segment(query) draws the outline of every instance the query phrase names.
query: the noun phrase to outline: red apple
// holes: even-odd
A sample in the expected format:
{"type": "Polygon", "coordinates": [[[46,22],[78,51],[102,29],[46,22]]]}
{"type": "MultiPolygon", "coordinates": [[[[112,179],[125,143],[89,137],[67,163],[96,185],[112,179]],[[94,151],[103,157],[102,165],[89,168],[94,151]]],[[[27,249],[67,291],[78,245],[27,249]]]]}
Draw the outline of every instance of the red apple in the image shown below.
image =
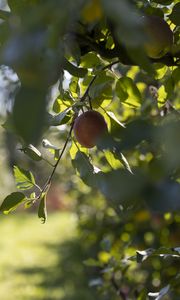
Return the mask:
{"type": "Polygon", "coordinates": [[[98,139],[100,139],[107,130],[107,125],[104,118],[99,112],[95,111],[91,110],[93,111],[88,111],[84,113],[77,117],[74,123],[74,127],[73,128],[75,137],[79,143],[83,146],[87,148],[91,148],[95,146],[97,143],[98,139]]]}

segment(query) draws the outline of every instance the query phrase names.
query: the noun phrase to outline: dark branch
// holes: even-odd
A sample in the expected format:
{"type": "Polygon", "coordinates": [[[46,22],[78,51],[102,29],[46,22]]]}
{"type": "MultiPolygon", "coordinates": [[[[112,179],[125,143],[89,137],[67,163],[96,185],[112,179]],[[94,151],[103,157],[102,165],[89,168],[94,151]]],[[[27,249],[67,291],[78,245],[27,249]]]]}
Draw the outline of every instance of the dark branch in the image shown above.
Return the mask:
{"type": "MultiPolygon", "coordinates": [[[[82,54],[89,53],[87,52],[94,51],[98,53],[98,54],[104,58],[109,59],[118,58],[121,63],[125,65],[137,65],[129,56],[127,51],[125,47],[121,45],[115,40],[115,47],[112,49],[107,49],[105,45],[107,44],[103,41],[96,42],[91,38],[90,37],[79,34],[75,34],[74,38],[78,41],[82,54]]],[[[168,54],[163,57],[158,59],[154,59],[150,58],[148,59],[153,63],[162,63],[168,66],[177,66],[178,64],[175,60],[178,56],[178,52],[177,54],[173,56],[170,54],[168,54]]]]}

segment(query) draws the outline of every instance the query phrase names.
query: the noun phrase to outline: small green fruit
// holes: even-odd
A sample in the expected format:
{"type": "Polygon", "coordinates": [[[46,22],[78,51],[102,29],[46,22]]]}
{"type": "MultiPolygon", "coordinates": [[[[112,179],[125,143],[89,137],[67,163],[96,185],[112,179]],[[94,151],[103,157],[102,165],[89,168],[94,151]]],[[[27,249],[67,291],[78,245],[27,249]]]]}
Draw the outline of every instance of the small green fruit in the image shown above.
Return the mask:
{"type": "Polygon", "coordinates": [[[95,111],[87,111],[76,118],[73,129],[75,137],[79,143],[83,146],[87,148],[91,148],[95,146],[97,143],[98,139],[100,139],[107,130],[107,125],[104,118],[99,112],[95,111]]]}
{"type": "Polygon", "coordinates": [[[168,24],[161,18],[157,16],[151,16],[153,15],[149,16],[145,16],[144,18],[145,24],[145,31],[147,34],[148,40],[144,45],[147,55],[152,58],[159,58],[163,56],[168,52],[170,51],[173,44],[173,33],[170,28],[168,24]]]}

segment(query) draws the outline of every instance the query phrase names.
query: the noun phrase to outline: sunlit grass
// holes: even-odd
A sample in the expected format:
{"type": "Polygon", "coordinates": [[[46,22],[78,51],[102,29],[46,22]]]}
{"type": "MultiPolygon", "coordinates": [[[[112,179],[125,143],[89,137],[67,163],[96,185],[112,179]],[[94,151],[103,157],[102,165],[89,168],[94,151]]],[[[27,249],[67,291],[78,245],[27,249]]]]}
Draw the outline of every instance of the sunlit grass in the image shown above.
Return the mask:
{"type": "Polygon", "coordinates": [[[81,253],[78,253],[78,244],[76,244],[77,232],[77,219],[75,215],[71,213],[57,213],[50,215],[47,223],[42,225],[36,215],[32,214],[17,214],[6,216],[0,216],[0,230],[1,234],[0,245],[0,299],[5,300],[12,300],[16,299],[21,300],[48,300],[65,299],[69,300],[82,299],[94,299],[86,292],[87,286],[82,286],[81,292],[75,282],[80,286],[84,283],[82,262],[80,257],[81,253]],[[73,281],[73,274],[75,274],[73,281]]]}

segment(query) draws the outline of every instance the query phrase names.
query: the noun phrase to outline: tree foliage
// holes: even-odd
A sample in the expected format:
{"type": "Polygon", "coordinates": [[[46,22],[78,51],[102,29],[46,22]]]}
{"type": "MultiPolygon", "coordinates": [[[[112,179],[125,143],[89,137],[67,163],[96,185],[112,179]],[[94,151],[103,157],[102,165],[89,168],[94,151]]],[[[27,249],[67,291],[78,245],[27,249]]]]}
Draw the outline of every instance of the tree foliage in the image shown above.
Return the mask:
{"type": "Polygon", "coordinates": [[[2,21],[0,25],[0,57],[1,65],[7,65],[16,73],[19,79],[12,109],[3,125],[6,131],[10,131],[17,137],[20,144],[20,150],[37,164],[41,161],[49,164],[49,176],[43,185],[38,183],[34,174],[22,166],[14,166],[14,175],[17,189],[26,191],[12,193],[3,201],[0,210],[8,213],[23,203],[26,209],[34,204],[39,204],[38,215],[44,223],[47,217],[46,206],[48,191],[57,168],[61,164],[63,155],[67,147],[66,158],[72,160],[72,166],[87,188],[87,209],[85,213],[80,210],[80,216],[86,215],[86,222],[81,226],[92,234],[96,234],[94,242],[89,239],[89,247],[101,247],[99,258],[91,258],[86,261],[86,265],[95,267],[100,276],[90,283],[98,286],[105,298],[114,293],[121,299],[147,299],[147,295],[153,299],[162,299],[166,293],[168,299],[178,299],[178,285],[179,279],[176,262],[179,258],[179,248],[163,241],[160,231],[164,231],[167,224],[176,229],[179,218],[177,212],[180,207],[180,158],[179,154],[180,144],[179,133],[180,127],[179,106],[180,91],[179,80],[180,43],[179,36],[179,1],[141,0],[136,1],[114,0],[79,0],[75,1],[53,0],[8,0],[9,10],[0,10],[0,17],[2,21]],[[108,127],[108,133],[99,140],[96,147],[89,150],[78,144],[73,133],[73,126],[78,114],[92,109],[102,113],[108,127]],[[145,46],[148,40],[144,19],[146,15],[158,16],[166,21],[173,34],[173,46],[159,58],[148,58],[145,46]],[[60,145],[49,142],[46,137],[56,129],[61,138],[60,145]],[[137,240],[138,236],[149,235],[148,241],[141,245],[137,240]],[[162,282],[156,274],[167,266],[162,282]],[[89,201],[92,195],[96,195],[99,205],[89,201]],[[149,244],[158,249],[141,249],[149,244]],[[141,250],[135,255],[130,255],[138,246],[141,250]],[[57,97],[52,96],[52,91],[56,88],[57,97]],[[47,152],[52,153],[51,162],[47,156],[47,152]],[[153,293],[150,289],[155,287],[159,288],[153,293]]]}

